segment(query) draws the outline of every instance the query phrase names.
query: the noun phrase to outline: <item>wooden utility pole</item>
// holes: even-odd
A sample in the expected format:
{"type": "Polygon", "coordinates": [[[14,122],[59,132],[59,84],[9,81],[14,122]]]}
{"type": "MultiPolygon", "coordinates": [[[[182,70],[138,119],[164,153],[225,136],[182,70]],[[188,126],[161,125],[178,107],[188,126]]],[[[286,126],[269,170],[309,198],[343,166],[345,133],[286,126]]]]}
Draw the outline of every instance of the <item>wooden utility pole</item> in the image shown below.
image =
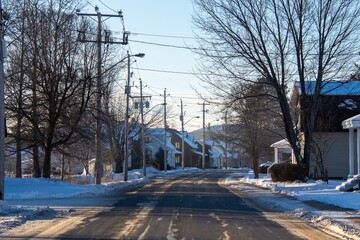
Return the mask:
{"type": "Polygon", "coordinates": [[[167,106],[166,99],[166,89],[165,87],[164,94],[164,169],[165,173],[167,170],[167,151],[166,153],[167,149],[167,134],[166,127],[167,129],[166,114],[166,104],[167,106]]]}
{"type": "MultiPolygon", "coordinates": [[[[140,78],[140,96],[130,96],[133,98],[140,98],[139,106],[140,110],[141,118],[141,145],[142,157],[142,161],[143,175],[146,176],[146,162],[145,143],[145,135],[144,112],[144,106],[148,108],[148,103],[147,101],[145,105],[144,103],[144,99],[147,98],[151,98],[151,96],[144,96],[143,93],[143,88],[142,81],[140,78]]],[[[136,106],[135,109],[137,109],[136,106]]]]}
{"type": "Polygon", "coordinates": [[[103,14],[99,11],[98,7],[94,7],[97,13],[95,14],[81,13],[77,10],[77,15],[82,16],[96,16],[98,25],[97,32],[97,41],[92,40],[88,40],[84,38],[77,40],[83,42],[96,42],[98,50],[97,59],[97,71],[98,77],[97,75],[96,92],[96,120],[95,143],[95,151],[96,155],[95,160],[95,184],[101,184],[102,170],[101,139],[101,118],[102,106],[101,102],[102,94],[102,49],[101,47],[102,43],[114,43],[123,44],[123,45],[127,44],[127,37],[124,37],[123,42],[113,42],[107,37],[103,42],[102,37],[102,16],[109,17],[107,18],[114,17],[118,17],[122,18],[123,17],[121,12],[119,12],[119,15],[113,15],[103,14]]]}
{"type": "Polygon", "coordinates": [[[202,143],[203,141],[202,148],[202,169],[205,169],[205,148],[206,144],[205,141],[206,141],[205,136],[205,128],[206,130],[205,121],[205,112],[206,114],[205,106],[210,104],[206,104],[204,101],[202,104],[203,108],[202,113],[203,111],[203,122],[202,139],[202,143]]]}
{"type": "Polygon", "coordinates": [[[184,152],[185,149],[184,144],[184,116],[183,107],[183,103],[182,99],[180,99],[181,103],[181,113],[180,117],[182,130],[182,145],[181,143],[182,151],[181,159],[182,161],[182,170],[184,170],[185,166],[184,157],[185,159],[184,152]]]}
{"type": "Polygon", "coordinates": [[[228,114],[228,110],[226,110],[225,113],[225,128],[223,132],[224,132],[225,138],[225,169],[229,168],[228,167],[228,124],[227,126],[228,122],[228,117],[227,119],[228,114]]]}
{"type": "Polygon", "coordinates": [[[141,58],[145,56],[146,55],[142,53],[131,55],[130,56],[129,51],[127,55],[128,65],[128,71],[127,84],[125,87],[126,101],[126,105],[125,124],[125,141],[124,160],[124,181],[128,181],[128,166],[129,148],[129,102],[131,91],[130,80],[131,76],[130,67],[130,57],[134,56],[135,57],[141,57],[141,58]]]}
{"type": "Polygon", "coordinates": [[[101,101],[102,93],[102,75],[101,66],[102,62],[101,51],[101,30],[102,32],[101,23],[101,13],[97,12],[98,21],[97,42],[98,51],[97,56],[97,74],[98,74],[97,78],[96,89],[97,89],[96,96],[96,104],[97,108],[96,113],[96,121],[95,144],[95,150],[96,154],[95,165],[95,183],[97,184],[101,184],[102,170],[102,166],[101,143],[101,123],[100,119],[102,107],[101,101]]]}
{"type": "Polygon", "coordinates": [[[125,87],[126,100],[126,104],[125,123],[125,142],[124,161],[124,172],[124,181],[127,181],[128,179],[128,161],[129,153],[128,155],[129,145],[128,141],[129,139],[129,126],[128,128],[129,122],[129,99],[131,90],[130,83],[130,79],[131,75],[130,70],[130,56],[129,51],[127,55],[128,63],[128,68],[127,83],[125,87]]]}
{"type": "Polygon", "coordinates": [[[143,112],[144,107],[143,94],[143,88],[142,81],[140,78],[140,100],[141,118],[141,138],[142,144],[141,148],[142,152],[142,159],[143,175],[146,176],[146,157],[145,149],[145,145],[144,122],[144,110],[143,112]]]}

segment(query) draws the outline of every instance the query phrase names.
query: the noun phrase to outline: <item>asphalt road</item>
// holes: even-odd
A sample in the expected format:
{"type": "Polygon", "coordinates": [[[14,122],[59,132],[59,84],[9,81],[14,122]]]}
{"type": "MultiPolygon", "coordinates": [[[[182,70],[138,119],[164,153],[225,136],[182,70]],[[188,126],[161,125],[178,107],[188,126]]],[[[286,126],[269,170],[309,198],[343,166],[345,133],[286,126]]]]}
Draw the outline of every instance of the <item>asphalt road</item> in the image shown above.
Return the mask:
{"type": "Polygon", "coordinates": [[[24,231],[22,235],[10,237],[3,239],[134,239],[145,240],[202,239],[206,240],[215,239],[264,239],[268,240],[275,239],[333,239],[314,229],[308,228],[306,224],[291,219],[287,219],[285,215],[278,213],[265,213],[250,206],[237,194],[220,185],[219,181],[227,174],[223,172],[200,172],[195,174],[180,176],[172,179],[158,178],[154,181],[135,191],[125,193],[121,195],[113,207],[99,210],[85,208],[70,217],[58,220],[29,232],[24,231]]]}

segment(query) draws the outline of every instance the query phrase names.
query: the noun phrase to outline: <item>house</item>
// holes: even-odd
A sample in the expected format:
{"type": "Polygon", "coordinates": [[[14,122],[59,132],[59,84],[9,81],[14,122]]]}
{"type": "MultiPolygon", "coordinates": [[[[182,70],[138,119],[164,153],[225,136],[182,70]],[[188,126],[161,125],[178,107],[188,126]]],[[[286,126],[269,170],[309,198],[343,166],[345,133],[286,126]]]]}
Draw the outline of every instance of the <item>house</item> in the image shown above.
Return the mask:
{"type": "MultiPolygon", "coordinates": [[[[198,151],[198,147],[189,136],[187,132],[184,132],[184,167],[198,167],[198,162],[199,158],[201,158],[202,153],[198,151]]],[[[170,129],[168,130],[171,134],[171,143],[176,149],[177,150],[175,158],[175,166],[177,167],[181,167],[182,165],[182,132],[180,132],[174,129],[170,129]]]]}
{"type": "Polygon", "coordinates": [[[207,144],[209,142],[205,141],[205,148],[204,155],[203,153],[203,141],[201,140],[196,140],[195,143],[197,146],[197,152],[201,153],[201,157],[198,160],[195,167],[202,168],[203,163],[203,154],[205,159],[205,168],[209,168],[210,166],[210,162],[211,146],[207,144]]]}
{"type": "Polygon", "coordinates": [[[215,141],[206,141],[206,144],[210,146],[209,152],[210,154],[209,163],[209,167],[212,168],[222,168],[222,166],[227,167],[227,161],[226,157],[230,155],[228,155],[225,153],[226,149],[219,145],[215,145],[215,141]]]}
{"type": "Polygon", "coordinates": [[[214,141],[219,143],[216,145],[222,148],[226,154],[223,158],[221,167],[227,166],[226,167],[238,168],[246,166],[246,164],[244,161],[242,164],[241,160],[245,160],[246,159],[241,159],[241,155],[245,155],[243,153],[244,149],[237,145],[232,143],[226,143],[223,141],[214,141]],[[226,153],[225,151],[226,149],[226,153]]]}
{"type": "Polygon", "coordinates": [[[207,142],[206,140],[206,145],[210,146],[209,151],[210,155],[209,160],[209,164],[211,168],[236,168],[240,167],[240,163],[238,155],[238,151],[235,150],[231,144],[227,144],[223,141],[215,140],[208,140],[207,142]]]}
{"type": "MultiPolygon", "coordinates": [[[[360,81],[355,80],[351,81],[324,81],[322,86],[319,109],[318,115],[315,121],[314,142],[312,145],[312,152],[310,162],[310,176],[316,178],[321,170],[325,172],[329,178],[346,178],[349,172],[349,167],[347,163],[349,156],[349,148],[348,133],[342,127],[342,122],[347,119],[355,115],[360,114],[360,81]]],[[[308,81],[305,86],[306,94],[302,94],[299,83],[296,83],[291,97],[291,104],[296,109],[295,113],[298,117],[298,128],[302,131],[305,121],[304,115],[307,115],[313,100],[313,96],[316,82],[312,81],[308,81]]]]}
{"type": "Polygon", "coordinates": [[[296,163],[296,161],[293,152],[289,143],[287,139],[283,139],[279,141],[272,144],[270,147],[274,148],[274,163],[288,162],[295,163],[296,163]]]}
{"type": "MultiPolygon", "coordinates": [[[[246,156],[245,149],[240,146],[239,140],[234,140],[227,142],[219,139],[224,139],[224,132],[223,134],[224,125],[217,125],[209,128],[205,133],[206,144],[205,151],[205,157],[206,167],[215,168],[232,167],[234,168],[247,167],[250,165],[246,156]]],[[[199,131],[195,131],[191,133],[197,140],[195,141],[198,146],[198,151],[202,153],[202,133],[199,133],[199,131]]],[[[201,157],[199,161],[201,166],[202,157],[201,157]]]]}
{"type": "Polygon", "coordinates": [[[175,168],[175,156],[179,154],[180,153],[181,154],[172,143],[172,135],[170,130],[169,129],[166,133],[166,145],[165,144],[165,133],[163,128],[148,128],[150,129],[146,129],[145,144],[146,154],[148,160],[147,162],[155,163],[156,165],[156,155],[160,149],[164,150],[165,146],[166,146],[166,153],[167,163],[171,168],[175,168]]]}
{"type": "MultiPolygon", "coordinates": [[[[164,164],[158,162],[156,156],[160,150],[164,151],[163,150],[165,146],[165,134],[163,128],[149,128],[145,130],[145,154],[147,164],[151,164],[160,170],[160,166],[164,164]]],[[[135,144],[140,142],[140,131],[134,131],[129,134],[129,139],[131,143],[129,149],[130,153],[128,159],[128,165],[129,169],[134,168],[140,168],[142,163],[141,159],[137,159],[136,156],[142,156],[139,153],[135,154],[139,149],[135,144]]],[[[172,168],[175,168],[175,155],[181,153],[177,151],[175,147],[171,143],[171,134],[168,130],[166,133],[166,149],[167,165],[172,168]]],[[[102,169],[103,173],[109,173],[114,172],[115,166],[115,162],[110,163],[102,163],[102,169]]],[[[91,159],[89,162],[89,173],[94,174],[95,159],[91,159]]],[[[163,156],[161,160],[163,161],[163,156]]]]}
{"type": "Polygon", "coordinates": [[[348,160],[349,172],[348,176],[347,181],[338,186],[337,189],[343,191],[347,191],[353,189],[357,185],[358,188],[360,188],[360,132],[360,114],[343,121],[342,125],[344,129],[349,129],[349,156],[348,160]],[[354,138],[354,134],[356,129],[356,138],[354,138]],[[356,156],[356,162],[355,159],[355,154],[356,156]],[[357,145],[357,147],[354,146],[357,145]]]}
{"type": "MultiPolygon", "coordinates": [[[[230,143],[226,150],[226,145],[223,141],[215,140],[205,140],[205,168],[223,168],[232,167],[236,168],[241,167],[239,156],[239,151],[235,148],[233,148],[230,143]]],[[[198,152],[202,154],[202,150],[203,142],[204,141],[200,140],[195,141],[198,147],[198,152]]],[[[202,167],[202,156],[198,162],[198,167],[202,167]]]]}

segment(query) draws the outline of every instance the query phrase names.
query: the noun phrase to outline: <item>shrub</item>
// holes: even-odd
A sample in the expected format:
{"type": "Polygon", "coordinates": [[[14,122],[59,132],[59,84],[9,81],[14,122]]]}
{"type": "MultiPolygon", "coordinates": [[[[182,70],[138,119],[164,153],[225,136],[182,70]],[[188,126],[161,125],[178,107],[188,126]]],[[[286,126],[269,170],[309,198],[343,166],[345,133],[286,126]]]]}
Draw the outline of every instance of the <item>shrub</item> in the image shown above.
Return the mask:
{"type": "Polygon", "coordinates": [[[297,181],[306,182],[307,176],[307,165],[297,164],[281,163],[283,164],[273,164],[269,170],[271,174],[272,180],[272,181],[277,182],[281,182],[292,181],[290,182],[297,181]]]}

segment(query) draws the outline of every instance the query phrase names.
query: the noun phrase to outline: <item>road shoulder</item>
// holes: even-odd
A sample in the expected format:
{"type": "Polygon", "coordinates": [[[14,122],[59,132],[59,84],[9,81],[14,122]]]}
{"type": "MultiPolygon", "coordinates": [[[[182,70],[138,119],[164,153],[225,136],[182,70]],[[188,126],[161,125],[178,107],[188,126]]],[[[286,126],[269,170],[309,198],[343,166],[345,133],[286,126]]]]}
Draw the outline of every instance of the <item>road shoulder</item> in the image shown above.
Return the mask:
{"type": "MultiPolygon", "coordinates": [[[[306,225],[305,229],[308,227],[314,228],[320,230],[322,235],[325,234],[329,234],[339,239],[360,239],[360,229],[355,228],[360,226],[357,212],[350,209],[345,209],[330,205],[315,201],[305,202],[300,201],[290,196],[272,192],[269,189],[239,181],[234,184],[223,179],[218,183],[222,186],[225,187],[235,194],[242,198],[246,202],[253,207],[264,213],[266,217],[272,220],[279,219],[278,224],[287,225],[286,227],[292,229],[292,221],[284,221],[283,215],[294,220],[302,220],[306,225]],[[343,217],[342,221],[336,220],[329,217],[324,217],[324,212],[335,214],[338,216],[342,215],[343,217]],[[345,215],[348,216],[354,216],[354,218],[346,218],[345,215]]],[[[302,234],[307,234],[306,230],[302,234]]]]}

